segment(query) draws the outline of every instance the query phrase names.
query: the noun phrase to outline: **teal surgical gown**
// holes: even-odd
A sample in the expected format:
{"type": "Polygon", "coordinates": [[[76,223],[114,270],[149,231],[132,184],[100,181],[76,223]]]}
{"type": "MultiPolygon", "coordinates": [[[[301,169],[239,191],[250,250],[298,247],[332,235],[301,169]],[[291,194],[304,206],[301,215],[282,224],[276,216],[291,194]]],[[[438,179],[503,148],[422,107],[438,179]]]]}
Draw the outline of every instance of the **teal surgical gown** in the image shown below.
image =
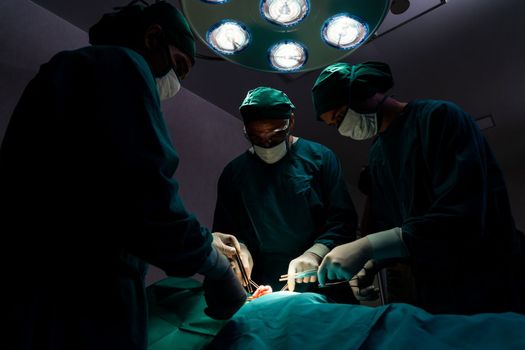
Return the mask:
{"type": "MultiPolygon", "coordinates": [[[[282,160],[270,165],[265,163],[254,154],[247,151],[229,163],[222,172],[218,184],[218,195],[215,212],[213,230],[233,234],[248,247],[254,260],[253,280],[259,284],[270,284],[275,290],[284,284],[278,282],[279,275],[287,273],[290,261],[302,254],[315,243],[320,243],[330,248],[355,240],[357,216],[346,186],[339,161],[333,152],[324,146],[304,139],[299,138],[282,160]]],[[[300,291],[302,286],[297,285],[300,291]]]]}
{"type": "Polygon", "coordinates": [[[164,269],[169,275],[186,276],[196,272],[211,252],[211,235],[183,206],[179,196],[177,183],[172,177],[178,165],[178,157],[172,145],[162,114],[154,77],[146,61],[136,52],[125,48],[100,46],[59,53],[43,66],[25,90],[13,114],[0,151],[0,230],[2,234],[3,302],[2,312],[7,336],[1,341],[10,349],[146,349],[146,307],[143,281],[145,261],[164,269]]]}
{"type": "Polygon", "coordinates": [[[506,188],[501,171],[487,142],[473,119],[456,105],[448,102],[428,100],[417,100],[408,104],[402,113],[387,130],[379,135],[372,146],[369,155],[369,168],[372,190],[371,201],[374,232],[401,226],[403,239],[409,250],[418,294],[418,305],[432,312],[445,313],[465,313],[511,311],[520,311],[520,300],[525,295],[523,285],[523,235],[516,230],[509,204],[506,188]]]}

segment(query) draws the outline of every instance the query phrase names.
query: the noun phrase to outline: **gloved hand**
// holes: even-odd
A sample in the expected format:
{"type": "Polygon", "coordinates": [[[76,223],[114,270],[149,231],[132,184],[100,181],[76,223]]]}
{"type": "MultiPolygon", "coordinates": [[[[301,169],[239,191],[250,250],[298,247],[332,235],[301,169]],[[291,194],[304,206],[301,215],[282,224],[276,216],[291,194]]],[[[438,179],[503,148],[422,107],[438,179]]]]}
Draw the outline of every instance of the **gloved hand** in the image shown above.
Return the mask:
{"type": "MultiPolygon", "coordinates": [[[[241,243],[240,254],[240,258],[244,267],[246,275],[247,275],[248,279],[251,279],[251,275],[253,268],[253,260],[251,254],[248,249],[245,245],[241,243]]],[[[247,286],[242,277],[242,273],[238,264],[235,258],[233,258],[230,260],[234,272],[239,280],[245,288],[247,286]]]]}
{"type": "Polygon", "coordinates": [[[205,277],[203,284],[204,295],[207,307],[204,311],[210,317],[214,319],[221,320],[228,319],[245,303],[247,296],[244,289],[235,275],[226,257],[215,250],[211,253],[216,255],[214,267],[203,273],[205,277]]]}
{"type": "Polygon", "coordinates": [[[373,251],[372,246],[367,238],[365,237],[355,241],[345,244],[336,247],[325,256],[318,270],[318,277],[320,286],[324,286],[329,280],[339,281],[337,280],[349,280],[359,271],[363,268],[366,262],[372,258],[373,251]]]}
{"type": "Polygon", "coordinates": [[[307,251],[300,256],[294,259],[289,263],[288,272],[288,289],[293,292],[295,288],[295,283],[312,283],[317,281],[317,275],[315,274],[307,277],[296,279],[293,276],[298,273],[309,270],[317,270],[322,260],[321,257],[311,252],[307,251]]]}
{"type": "Polygon", "coordinates": [[[356,276],[350,280],[350,286],[352,290],[354,295],[358,301],[370,301],[378,299],[379,295],[379,289],[373,284],[375,276],[379,269],[373,260],[368,260],[362,270],[358,272],[356,276]]]}
{"type": "Polygon", "coordinates": [[[241,247],[236,237],[230,234],[226,234],[218,232],[212,232],[213,240],[212,245],[220,252],[229,258],[233,258],[237,251],[241,251],[241,247]]]}

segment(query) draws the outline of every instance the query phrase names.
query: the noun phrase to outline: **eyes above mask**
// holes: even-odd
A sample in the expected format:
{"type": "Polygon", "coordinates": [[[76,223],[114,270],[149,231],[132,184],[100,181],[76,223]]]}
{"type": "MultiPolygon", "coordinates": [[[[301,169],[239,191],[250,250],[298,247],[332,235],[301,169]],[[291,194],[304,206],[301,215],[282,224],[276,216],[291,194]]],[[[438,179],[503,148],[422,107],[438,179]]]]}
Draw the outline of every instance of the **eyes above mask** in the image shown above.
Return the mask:
{"type": "Polygon", "coordinates": [[[245,136],[252,144],[262,148],[271,148],[285,140],[289,134],[290,131],[289,126],[289,121],[287,120],[284,126],[267,133],[258,133],[248,132],[245,127],[244,132],[245,136]]]}
{"type": "Polygon", "coordinates": [[[288,150],[288,138],[290,131],[290,123],[288,119],[283,126],[266,133],[248,133],[245,127],[244,132],[247,139],[252,143],[255,154],[263,161],[268,164],[272,164],[277,162],[285,156],[288,150]]]}
{"type": "Polygon", "coordinates": [[[156,78],[156,83],[159,95],[161,101],[168,99],[174,96],[180,91],[181,85],[179,80],[174,70],[175,69],[170,69],[170,71],[165,75],[159,78],[156,78]]]}

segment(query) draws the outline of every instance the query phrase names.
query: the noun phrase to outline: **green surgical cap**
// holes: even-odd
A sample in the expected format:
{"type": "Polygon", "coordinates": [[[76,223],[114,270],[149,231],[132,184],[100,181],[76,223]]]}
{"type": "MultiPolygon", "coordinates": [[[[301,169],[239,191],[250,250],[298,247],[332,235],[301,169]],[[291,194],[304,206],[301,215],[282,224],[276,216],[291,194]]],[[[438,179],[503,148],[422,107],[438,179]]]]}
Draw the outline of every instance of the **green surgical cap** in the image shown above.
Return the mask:
{"type": "Polygon", "coordinates": [[[295,107],[284,92],[268,87],[258,87],[248,92],[239,109],[245,123],[256,120],[269,119],[289,119],[295,107]]]}
{"type": "Polygon", "coordinates": [[[144,6],[134,1],[128,5],[121,8],[117,8],[116,12],[106,14],[93,26],[89,29],[89,42],[93,45],[110,45],[123,46],[131,48],[135,48],[137,44],[137,40],[144,32],[146,28],[153,24],[157,24],[161,26],[167,38],[168,42],[176,47],[184,53],[188,55],[193,63],[195,62],[195,41],[189,25],[187,21],[180,11],[170,4],[164,1],[160,1],[148,6],[144,6]]]}
{"type": "Polygon", "coordinates": [[[155,23],[161,25],[167,36],[169,42],[190,57],[192,64],[195,64],[195,57],[196,53],[195,40],[188,23],[186,19],[180,11],[170,4],[164,1],[160,1],[146,8],[144,12],[146,26],[155,23]]]}
{"type": "Polygon", "coordinates": [[[393,78],[389,66],[385,63],[369,61],[361,64],[352,65],[345,63],[339,63],[333,64],[324,69],[317,79],[312,89],[312,96],[317,118],[319,119],[320,115],[326,112],[340,107],[344,105],[351,105],[352,102],[365,100],[377,93],[384,93],[393,87],[393,78]]]}

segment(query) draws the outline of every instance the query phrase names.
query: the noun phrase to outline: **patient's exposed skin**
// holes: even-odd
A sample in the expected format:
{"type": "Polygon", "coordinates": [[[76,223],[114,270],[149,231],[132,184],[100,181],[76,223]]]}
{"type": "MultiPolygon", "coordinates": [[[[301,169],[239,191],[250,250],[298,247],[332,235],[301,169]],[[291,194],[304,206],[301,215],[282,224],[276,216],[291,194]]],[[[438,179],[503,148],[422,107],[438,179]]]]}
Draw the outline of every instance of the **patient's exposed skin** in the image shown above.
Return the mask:
{"type": "Polygon", "coordinates": [[[262,296],[273,292],[272,287],[268,285],[260,285],[256,290],[251,296],[249,296],[247,300],[250,301],[254,299],[258,298],[262,296]]]}

